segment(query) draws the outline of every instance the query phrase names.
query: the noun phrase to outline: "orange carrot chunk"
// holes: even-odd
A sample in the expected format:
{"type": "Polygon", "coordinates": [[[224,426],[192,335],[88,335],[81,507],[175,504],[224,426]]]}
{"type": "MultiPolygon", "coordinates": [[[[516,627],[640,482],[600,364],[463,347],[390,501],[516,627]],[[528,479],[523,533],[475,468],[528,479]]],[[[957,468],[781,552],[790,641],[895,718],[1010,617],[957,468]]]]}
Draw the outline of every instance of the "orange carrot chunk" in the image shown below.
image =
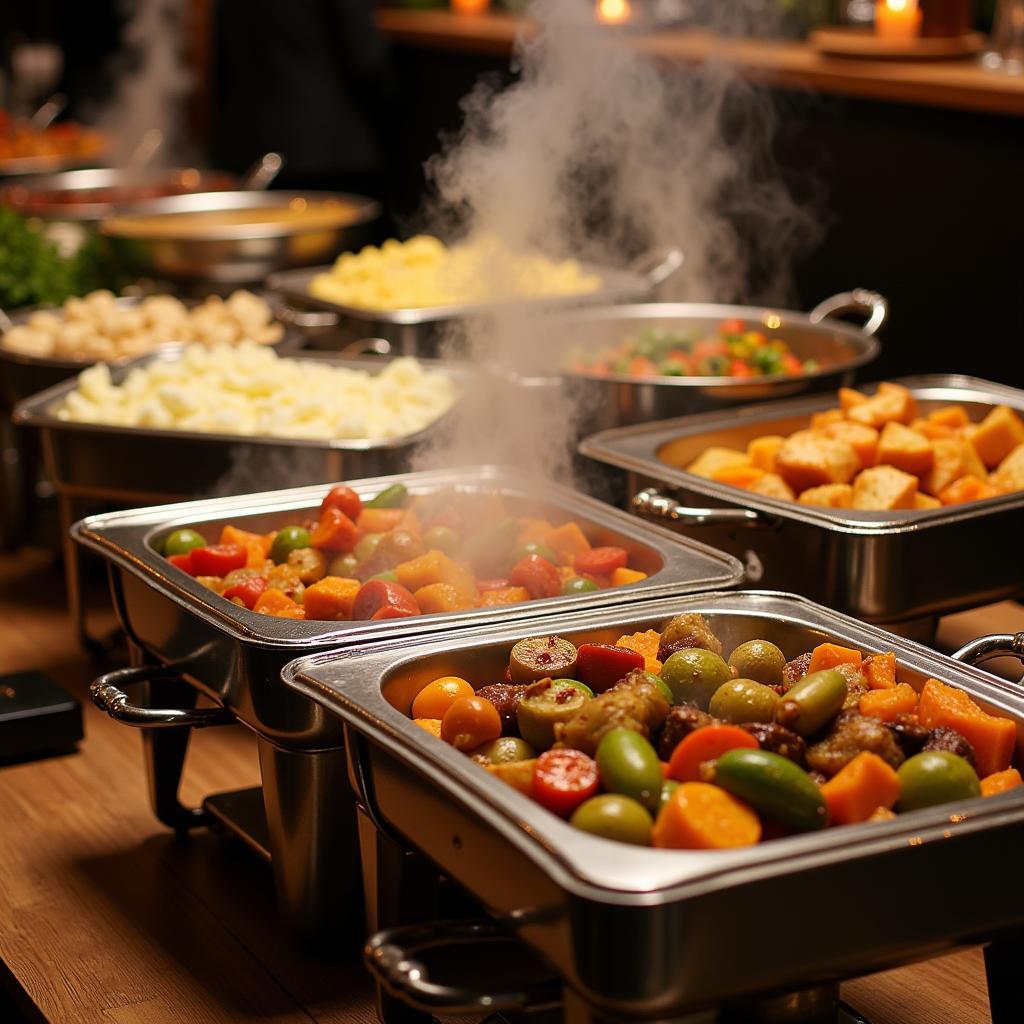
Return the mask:
{"type": "Polygon", "coordinates": [[[749,732],[734,725],[725,724],[706,726],[696,729],[676,745],[669,762],[669,778],[684,782],[695,782],[700,780],[700,766],[705,762],[714,760],[729,750],[738,748],[755,749],[759,746],[758,741],[749,732]]]}
{"type": "Polygon", "coordinates": [[[862,665],[868,684],[874,690],[892,689],[896,687],[896,659],[894,651],[870,656],[862,665]]]}
{"type": "Polygon", "coordinates": [[[679,849],[724,849],[754,845],[759,841],[762,827],[757,816],[751,808],[719,787],[701,782],[687,782],[679,785],[659,813],[652,832],[652,843],[655,847],[679,849]]]}
{"type": "Polygon", "coordinates": [[[990,797],[1022,785],[1024,781],[1016,768],[1011,767],[1002,771],[991,774],[982,779],[980,783],[982,795],[990,797]]]}
{"type": "Polygon", "coordinates": [[[591,544],[576,522],[569,522],[548,531],[543,538],[543,542],[556,553],[561,564],[571,566],[577,556],[590,550],[591,544]]]}
{"type": "Polygon", "coordinates": [[[862,660],[862,653],[855,649],[846,648],[836,644],[825,642],[814,648],[808,670],[809,673],[832,668],[840,664],[851,664],[859,666],[862,660]]]}
{"type": "Polygon", "coordinates": [[[871,690],[860,697],[859,710],[862,715],[888,722],[894,721],[899,715],[916,713],[918,705],[918,697],[916,691],[910,685],[903,683],[891,689],[871,690]]]}
{"type": "Polygon", "coordinates": [[[254,606],[254,611],[277,617],[296,619],[305,619],[304,607],[293,600],[281,591],[276,589],[266,589],[259,597],[254,606]]]}
{"type": "Polygon", "coordinates": [[[359,580],[334,576],[327,576],[306,588],[303,596],[307,617],[316,620],[347,620],[351,618],[353,602],[362,585],[359,580]]]}
{"type": "Polygon", "coordinates": [[[864,751],[859,754],[821,787],[821,793],[827,805],[831,821],[836,824],[850,824],[868,821],[879,807],[891,808],[899,798],[901,787],[898,775],[887,763],[874,753],[864,751]]]}

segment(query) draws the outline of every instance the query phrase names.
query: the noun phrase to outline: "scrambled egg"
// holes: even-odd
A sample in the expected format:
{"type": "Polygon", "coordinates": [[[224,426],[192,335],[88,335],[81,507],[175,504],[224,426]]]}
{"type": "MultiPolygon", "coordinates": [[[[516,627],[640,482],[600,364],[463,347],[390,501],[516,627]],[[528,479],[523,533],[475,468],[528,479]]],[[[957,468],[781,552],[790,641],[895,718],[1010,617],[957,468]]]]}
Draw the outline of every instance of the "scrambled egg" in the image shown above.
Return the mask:
{"type": "Polygon", "coordinates": [[[100,363],[79,374],[78,385],[54,411],[58,418],[71,421],[252,436],[257,435],[319,440],[395,438],[422,430],[449,409],[457,397],[455,385],[447,375],[427,370],[413,358],[397,358],[376,374],[304,360],[281,358],[271,349],[248,341],[236,346],[188,346],[180,359],[160,360],[129,371],[121,384],[113,383],[108,365],[100,363]]]}
{"type": "Polygon", "coordinates": [[[512,252],[495,240],[486,238],[448,249],[438,238],[420,235],[403,242],[388,240],[379,248],[369,245],[357,253],[342,253],[330,271],[314,277],[309,289],[316,297],[345,306],[377,310],[432,307],[583,294],[596,290],[601,284],[599,276],[586,273],[576,260],[553,261],[538,255],[523,256],[512,252]]]}

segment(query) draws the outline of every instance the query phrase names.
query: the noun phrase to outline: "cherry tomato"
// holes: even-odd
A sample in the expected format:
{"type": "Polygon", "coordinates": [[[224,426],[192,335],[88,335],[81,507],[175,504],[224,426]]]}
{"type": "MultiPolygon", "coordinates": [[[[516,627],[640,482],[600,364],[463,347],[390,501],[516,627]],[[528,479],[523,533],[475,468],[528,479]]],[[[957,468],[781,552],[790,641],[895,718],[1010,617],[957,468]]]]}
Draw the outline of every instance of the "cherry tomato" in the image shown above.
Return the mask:
{"type": "Polygon", "coordinates": [[[456,700],[474,695],[473,687],[466,680],[456,676],[444,676],[430,682],[418,693],[413,702],[411,710],[414,718],[442,719],[447,710],[456,700]]]}
{"type": "Polygon", "coordinates": [[[498,738],[503,730],[500,715],[493,704],[485,699],[477,696],[467,696],[456,700],[447,710],[442,717],[441,738],[460,750],[469,750],[498,738]]]}
{"type": "Polygon", "coordinates": [[[623,548],[612,546],[605,546],[593,548],[576,556],[574,563],[574,568],[578,573],[598,576],[611,574],[615,569],[625,567],[628,560],[628,554],[623,548]]]}
{"type": "Polygon", "coordinates": [[[782,355],[781,363],[783,371],[788,374],[793,375],[800,375],[805,371],[802,363],[799,358],[791,354],[782,355]]]}
{"type": "Polygon", "coordinates": [[[419,605],[410,591],[396,582],[378,579],[367,581],[361,588],[353,601],[351,619],[382,619],[420,615],[419,605]]]}
{"type": "Polygon", "coordinates": [[[477,589],[481,594],[488,591],[504,589],[508,588],[510,584],[508,579],[504,578],[495,578],[489,579],[477,580],[477,589]]]}
{"type": "Polygon", "coordinates": [[[534,768],[531,785],[533,798],[540,804],[559,816],[568,818],[579,805],[597,792],[599,777],[597,763],[584,752],[573,749],[558,749],[545,752],[540,755],[534,768]]]}
{"type": "Polygon", "coordinates": [[[195,575],[192,565],[191,551],[185,554],[176,554],[167,556],[168,561],[177,568],[182,570],[191,575],[195,575]]]}
{"type": "Polygon", "coordinates": [[[348,515],[337,507],[331,506],[322,510],[320,520],[311,535],[311,546],[320,550],[336,553],[348,553],[354,548],[359,538],[359,532],[357,526],[348,515]]]}
{"type": "Polygon", "coordinates": [[[744,334],[746,331],[746,326],[743,320],[735,318],[731,318],[722,322],[719,329],[719,333],[726,335],[739,334],[744,334]]]}
{"type": "Polygon", "coordinates": [[[657,367],[655,363],[647,357],[637,356],[630,360],[629,367],[629,375],[636,376],[644,377],[657,375],[657,367]]]}
{"type": "Polygon", "coordinates": [[[596,644],[582,644],[577,649],[576,678],[596,692],[601,692],[611,687],[634,669],[643,669],[645,665],[644,656],[635,651],[614,645],[596,644]]]}
{"type": "Polygon", "coordinates": [[[533,599],[557,596],[561,593],[562,583],[561,576],[556,566],[546,559],[536,554],[530,554],[519,561],[512,570],[509,576],[509,583],[514,586],[526,587],[533,599]]]}
{"type": "Polygon", "coordinates": [[[248,557],[247,549],[243,545],[235,544],[225,544],[192,549],[190,553],[192,573],[197,576],[225,576],[228,572],[245,567],[248,557]]]}
{"type": "Polygon", "coordinates": [[[336,508],[353,521],[357,520],[362,508],[362,502],[358,494],[350,488],[345,486],[335,486],[327,495],[321,504],[320,515],[322,521],[324,511],[330,508],[336,508]]]}
{"type": "Polygon", "coordinates": [[[730,362],[729,373],[730,376],[741,378],[752,377],[754,372],[748,363],[741,359],[734,359],[730,362]]]}
{"type": "Polygon", "coordinates": [[[222,596],[229,600],[239,598],[248,609],[252,610],[260,596],[266,588],[268,582],[262,577],[255,577],[235,585],[225,590],[222,596]]]}

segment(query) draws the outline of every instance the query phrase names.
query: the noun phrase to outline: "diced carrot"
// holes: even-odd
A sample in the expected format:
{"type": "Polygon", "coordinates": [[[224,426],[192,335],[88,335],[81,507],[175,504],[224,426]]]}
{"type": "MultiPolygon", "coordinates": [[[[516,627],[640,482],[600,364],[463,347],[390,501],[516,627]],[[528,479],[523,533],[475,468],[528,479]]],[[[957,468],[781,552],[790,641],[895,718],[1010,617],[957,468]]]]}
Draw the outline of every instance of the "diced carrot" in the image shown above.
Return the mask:
{"type": "Polygon", "coordinates": [[[571,566],[578,555],[590,550],[591,544],[577,523],[569,522],[549,530],[542,538],[542,542],[554,551],[562,564],[571,566]]]}
{"type": "Polygon", "coordinates": [[[868,820],[878,807],[891,808],[899,798],[901,786],[897,773],[877,754],[863,750],[821,787],[821,793],[828,808],[830,820],[836,824],[852,824],[868,820]]]}
{"type": "Polygon", "coordinates": [[[850,664],[860,666],[862,659],[862,653],[855,649],[846,648],[833,643],[825,642],[813,649],[810,663],[808,669],[808,673],[832,668],[840,664],[850,664]]]}
{"type": "Polygon", "coordinates": [[[505,587],[488,590],[481,595],[480,602],[481,607],[491,607],[509,605],[530,600],[530,593],[525,587],[505,587]]]}
{"type": "Polygon", "coordinates": [[[259,562],[260,566],[269,553],[273,538],[273,534],[260,534],[243,530],[228,523],[222,529],[219,541],[220,544],[238,544],[248,549],[250,544],[258,545],[262,552],[262,558],[259,562]]]}
{"type": "Polygon", "coordinates": [[[1011,767],[987,776],[980,781],[982,796],[992,796],[1020,786],[1024,783],[1020,773],[1016,768],[1011,767]]]}
{"type": "Polygon", "coordinates": [[[418,726],[439,739],[441,738],[441,719],[417,718],[412,720],[418,726]]]}
{"type": "Polygon", "coordinates": [[[970,421],[967,411],[960,405],[950,405],[928,412],[927,419],[933,423],[953,428],[966,426],[970,421]]]}
{"type": "Polygon", "coordinates": [[[882,690],[895,688],[897,684],[896,675],[896,657],[894,652],[872,655],[861,664],[870,688],[877,690],[882,690]]]}
{"type": "Polygon", "coordinates": [[[996,496],[997,491],[986,482],[973,475],[968,475],[960,478],[942,490],[938,496],[940,502],[946,505],[954,505],[996,496]]]}
{"type": "Polygon", "coordinates": [[[654,629],[622,636],[615,641],[615,645],[635,651],[644,657],[646,670],[655,674],[659,674],[663,664],[657,657],[658,650],[660,645],[660,633],[654,629]]]}
{"type": "Polygon", "coordinates": [[[918,709],[918,696],[913,687],[904,682],[890,689],[873,689],[861,695],[858,706],[861,715],[889,722],[894,721],[897,716],[904,714],[914,714],[918,709]]]}
{"type": "Polygon", "coordinates": [[[647,578],[647,574],[627,567],[621,567],[614,570],[611,575],[611,586],[623,586],[638,582],[647,578]]]}
{"type": "Polygon", "coordinates": [[[475,603],[469,602],[450,584],[440,582],[427,585],[416,590],[414,596],[423,614],[432,614],[459,611],[475,607],[475,603]]]}
{"type": "Polygon", "coordinates": [[[747,488],[759,480],[764,475],[764,471],[754,466],[737,466],[725,466],[715,471],[712,475],[713,480],[732,486],[742,488],[747,488]]]}
{"type": "Polygon", "coordinates": [[[385,533],[399,526],[405,516],[405,509],[381,508],[368,508],[364,507],[361,511],[357,520],[357,525],[362,533],[385,533]]]}
{"type": "Polygon", "coordinates": [[[360,580],[335,576],[325,576],[320,580],[308,586],[303,594],[306,617],[310,619],[340,621],[350,619],[354,600],[362,585],[360,580]]]}
{"type": "Polygon", "coordinates": [[[895,819],[897,816],[893,810],[885,807],[877,807],[872,813],[867,820],[872,822],[877,821],[885,821],[895,819]]]}
{"type": "Polygon", "coordinates": [[[707,761],[713,761],[731,749],[756,749],[759,745],[757,739],[749,732],[734,724],[705,725],[693,731],[676,745],[669,762],[669,777],[681,782],[700,782],[700,766],[707,761]]]}
{"type": "Polygon", "coordinates": [[[679,785],[659,813],[652,832],[652,843],[655,847],[682,849],[722,849],[755,845],[761,837],[761,825],[758,817],[750,807],[719,787],[701,782],[687,782],[679,785]]]}
{"type": "Polygon", "coordinates": [[[918,713],[922,725],[930,729],[942,726],[956,730],[968,740],[974,749],[978,774],[982,777],[1001,771],[1010,766],[1016,743],[1016,727],[1013,721],[985,713],[967,693],[930,678],[926,683],[921,694],[918,713]]]}
{"type": "Polygon", "coordinates": [[[272,616],[293,619],[305,619],[305,608],[293,600],[281,591],[275,588],[268,588],[260,595],[255,604],[253,610],[272,616]]]}

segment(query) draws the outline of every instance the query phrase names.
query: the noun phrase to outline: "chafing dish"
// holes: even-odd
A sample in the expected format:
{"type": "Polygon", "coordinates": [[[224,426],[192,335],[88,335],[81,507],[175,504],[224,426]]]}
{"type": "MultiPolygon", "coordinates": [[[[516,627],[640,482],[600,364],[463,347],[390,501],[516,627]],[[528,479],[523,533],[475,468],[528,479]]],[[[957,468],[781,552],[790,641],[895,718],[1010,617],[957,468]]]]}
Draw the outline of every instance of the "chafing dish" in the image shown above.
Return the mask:
{"type": "MultiPolygon", "coordinates": [[[[380,216],[380,204],[366,197],[344,193],[223,191],[170,197],[133,205],[131,216],[154,216],[187,213],[279,208],[300,201],[335,200],[352,206],[352,216],[336,227],[306,227],[285,223],[227,225],[215,234],[205,231],[199,237],[183,228],[179,233],[140,237],[135,233],[122,239],[144,272],[158,279],[228,285],[257,282],[275,271],[318,263],[343,251],[368,242],[368,225],[380,216]]],[[[120,230],[113,221],[101,223],[102,233],[122,241],[120,230]]]]}
{"type": "Polygon", "coordinates": [[[542,311],[586,304],[632,301],[647,296],[682,265],[683,255],[678,249],[652,254],[624,269],[584,264],[584,270],[600,277],[602,283],[596,291],[579,295],[539,298],[501,304],[470,303],[454,306],[371,310],[343,305],[319,298],[310,292],[313,277],[332,269],[324,266],[279,272],[267,278],[266,286],[270,291],[279,293],[288,304],[278,313],[285,319],[291,318],[298,326],[319,329],[309,337],[312,344],[363,352],[367,337],[386,345],[385,351],[406,355],[436,355],[442,341],[457,340],[454,328],[467,320],[487,318],[501,313],[527,315],[542,311]]]}
{"type": "MultiPolygon", "coordinates": [[[[597,542],[626,546],[634,564],[651,573],[648,579],[629,587],[526,603],[516,608],[484,609],[379,622],[305,622],[264,616],[233,605],[168,565],[152,546],[170,530],[186,525],[213,530],[227,522],[264,531],[316,512],[326,489],[317,486],[237,498],[223,498],[92,517],[71,528],[75,540],[108,559],[114,604],[140,665],[102,677],[93,688],[100,705],[128,724],[170,726],[145,733],[152,800],[160,821],[182,830],[218,817],[271,851],[282,910],[296,928],[315,930],[352,921],[352,908],[358,886],[353,813],[344,779],[341,722],[318,705],[282,687],[280,669],[298,655],[374,642],[394,645],[411,637],[468,630],[512,619],[524,622],[553,609],[629,604],[655,596],[736,583],[741,573],[736,560],[643,523],[625,513],[536,478],[491,467],[473,469],[413,474],[399,478],[416,495],[452,485],[467,492],[499,492],[512,508],[563,520],[572,517],[597,542]],[[182,808],[176,795],[189,728],[238,719],[258,734],[263,782],[263,794],[224,794],[207,802],[206,811],[182,808]],[[132,708],[122,688],[128,681],[147,684],[146,703],[159,705],[159,710],[132,708]],[[193,709],[198,692],[216,702],[214,709],[193,709]],[[265,809],[265,826],[253,809],[253,799],[265,809]]],[[[374,495],[397,478],[388,477],[352,484],[362,496],[374,495]]]]}
{"type": "MultiPolygon", "coordinates": [[[[562,996],[567,1021],[683,1020],[711,1024],[724,1006],[739,1020],[829,1020],[822,1015],[837,980],[941,954],[959,945],[999,938],[1024,924],[1024,891],[1012,883],[972,886],[957,899],[948,899],[949,879],[986,876],[1024,836],[1024,789],[901,815],[892,820],[791,837],[732,851],[666,851],[627,846],[579,832],[420,729],[406,716],[411,697],[425,681],[450,671],[471,679],[497,678],[523,631],[560,634],[573,642],[613,642],[620,633],[662,627],[673,614],[695,609],[706,616],[727,648],[754,635],[775,642],[791,657],[828,638],[869,652],[895,650],[905,680],[920,688],[929,676],[957,685],[989,710],[1018,720],[1018,759],[1024,744],[1024,696],[1012,684],[794,596],[765,592],[706,594],[489,627],[471,635],[428,638],[401,651],[384,645],[305,658],[284,669],[285,684],[345,722],[350,778],[362,807],[361,834],[371,930],[384,928],[367,946],[368,963],[392,993],[430,1012],[515,1009],[562,996]],[[492,941],[511,934],[540,955],[554,977],[528,991],[512,966],[490,990],[470,973],[446,985],[428,965],[431,947],[492,941]],[[490,923],[409,923],[422,908],[423,879],[406,877],[428,863],[470,893],[492,916],[490,923]],[[777,1016],[758,1016],[748,1001],[785,993],[770,1004],[777,1016]],[[394,846],[420,851],[423,861],[391,856],[394,846]]],[[[440,958],[451,978],[460,960],[450,953],[440,958]]]]}
{"type": "MultiPolygon", "coordinates": [[[[864,620],[928,627],[933,617],[1020,594],[1024,583],[1015,560],[1005,555],[1017,547],[1024,492],[942,509],[887,513],[824,509],[763,497],[690,474],[683,469],[705,448],[716,445],[744,448],[749,440],[761,434],[787,434],[806,425],[810,414],[837,405],[833,396],[824,395],[787,402],[762,403],[734,410],[606,431],[585,439],[578,450],[586,456],[623,471],[634,512],[660,520],[736,555],[745,563],[749,583],[794,590],[864,620]]],[[[945,403],[960,403],[978,420],[991,405],[1006,404],[1024,413],[1024,391],[962,375],[929,375],[902,379],[924,412],[945,403]]]]}

